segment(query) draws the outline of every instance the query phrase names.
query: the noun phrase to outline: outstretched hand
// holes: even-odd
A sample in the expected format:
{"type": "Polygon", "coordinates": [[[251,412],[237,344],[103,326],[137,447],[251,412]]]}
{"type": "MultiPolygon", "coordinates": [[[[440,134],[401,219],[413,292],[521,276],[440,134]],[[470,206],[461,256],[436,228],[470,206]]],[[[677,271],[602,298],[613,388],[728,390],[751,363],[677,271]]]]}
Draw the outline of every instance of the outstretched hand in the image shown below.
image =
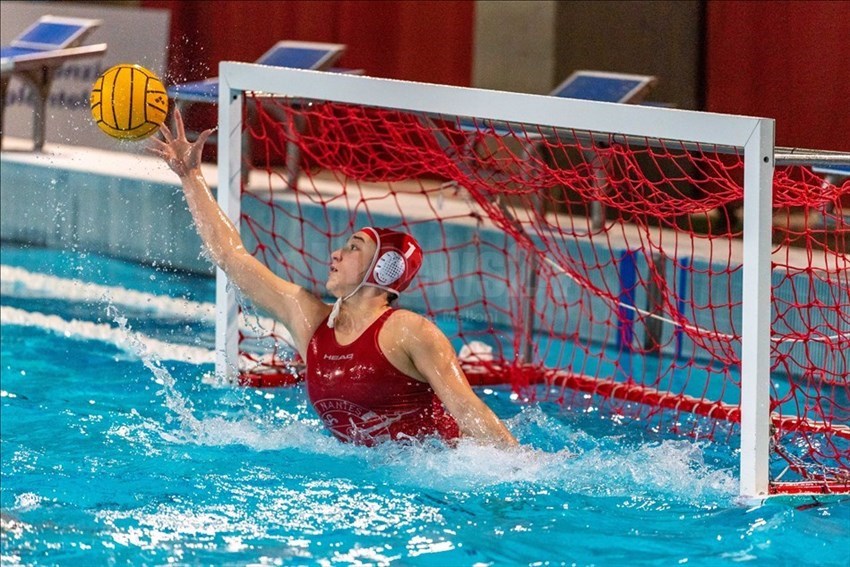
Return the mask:
{"type": "Polygon", "coordinates": [[[189,142],[186,137],[184,124],[179,110],[174,111],[174,123],[175,131],[174,135],[164,122],[159,129],[163,139],[151,138],[151,142],[147,149],[151,152],[163,158],[169,167],[181,178],[187,175],[193,170],[199,168],[201,161],[201,156],[204,145],[214,129],[208,129],[202,132],[194,142],[189,142]]]}

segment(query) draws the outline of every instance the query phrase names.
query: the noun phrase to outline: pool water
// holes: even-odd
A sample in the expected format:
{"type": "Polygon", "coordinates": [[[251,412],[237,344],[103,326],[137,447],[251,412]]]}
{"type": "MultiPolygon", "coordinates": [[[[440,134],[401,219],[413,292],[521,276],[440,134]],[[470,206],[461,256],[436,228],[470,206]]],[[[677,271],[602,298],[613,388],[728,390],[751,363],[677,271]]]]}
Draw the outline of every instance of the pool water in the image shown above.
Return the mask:
{"type": "Polygon", "coordinates": [[[89,255],[4,245],[2,251],[2,376],[0,382],[2,564],[130,565],[155,564],[305,565],[709,565],[736,564],[850,566],[850,499],[773,499],[761,504],[737,500],[737,454],[723,445],[700,440],[667,438],[584,411],[570,411],[551,403],[522,404],[506,387],[477,390],[524,445],[519,450],[502,450],[465,441],[454,450],[432,441],[413,446],[388,444],[372,449],[340,444],[323,429],[300,387],[262,390],[220,385],[213,373],[213,280],[89,255]]]}

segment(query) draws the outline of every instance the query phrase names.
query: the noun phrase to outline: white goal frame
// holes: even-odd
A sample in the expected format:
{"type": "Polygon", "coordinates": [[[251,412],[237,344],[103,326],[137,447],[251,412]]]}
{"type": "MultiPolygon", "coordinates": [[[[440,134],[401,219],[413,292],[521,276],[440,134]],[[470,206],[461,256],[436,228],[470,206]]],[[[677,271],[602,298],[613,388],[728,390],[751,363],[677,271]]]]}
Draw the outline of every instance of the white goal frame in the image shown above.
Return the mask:
{"type": "MultiPolygon", "coordinates": [[[[299,98],[323,100],[453,116],[473,116],[477,118],[617,134],[744,148],[744,209],[742,321],[740,495],[749,498],[765,498],[768,494],[770,360],[772,188],[775,144],[773,119],[591,101],[393,80],[352,75],[290,69],[238,62],[222,62],[219,67],[218,203],[239,229],[241,209],[240,196],[242,173],[242,116],[243,94],[252,91],[299,98]]],[[[217,270],[216,293],[216,372],[232,377],[238,372],[238,318],[236,296],[223,271],[217,270]]]]}

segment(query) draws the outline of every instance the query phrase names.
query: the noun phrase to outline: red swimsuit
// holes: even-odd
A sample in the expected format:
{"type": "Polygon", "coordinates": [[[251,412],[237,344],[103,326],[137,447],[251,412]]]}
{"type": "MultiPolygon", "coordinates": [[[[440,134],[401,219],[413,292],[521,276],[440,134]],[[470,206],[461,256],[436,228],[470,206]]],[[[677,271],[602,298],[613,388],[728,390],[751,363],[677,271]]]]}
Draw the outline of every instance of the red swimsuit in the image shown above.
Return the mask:
{"type": "Polygon", "coordinates": [[[431,387],[402,373],[389,362],[379,347],[377,336],[393,309],[385,312],[351,344],[341,345],[337,342],[334,331],[323,321],[309,342],[307,354],[307,394],[314,408],[330,431],[341,440],[366,445],[372,445],[390,439],[415,438],[438,433],[444,440],[459,437],[458,425],[446,411],[431,387]]]}

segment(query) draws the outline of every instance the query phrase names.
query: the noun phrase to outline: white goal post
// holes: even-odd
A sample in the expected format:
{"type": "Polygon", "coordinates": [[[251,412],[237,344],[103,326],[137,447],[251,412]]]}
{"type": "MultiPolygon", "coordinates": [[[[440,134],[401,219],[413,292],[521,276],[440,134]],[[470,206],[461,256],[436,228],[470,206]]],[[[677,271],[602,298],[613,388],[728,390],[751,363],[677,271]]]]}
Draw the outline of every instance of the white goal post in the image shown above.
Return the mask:
{"type": "MultiPolygon", "coordinates": [[[[768,496],[770,373],[772,183],[774,166],[774,120],[645,106],[626,105],[383,79],[352,75],[299,70],[223,61],[219,67],[218,201],[235,226],[240,227],[244,93],[248,92],[380,107],[439,115],[473,117],[482,119],[538,125],[547,128],[610,133],[635,138],[646,137],[742,148],[744,161],[744,222],[742,324],[740,495],[748,497],[768,496]]],[[[216,372],[233,376],[237,371],[237,296],[219,269],[216,290],[216,372]]]]}

